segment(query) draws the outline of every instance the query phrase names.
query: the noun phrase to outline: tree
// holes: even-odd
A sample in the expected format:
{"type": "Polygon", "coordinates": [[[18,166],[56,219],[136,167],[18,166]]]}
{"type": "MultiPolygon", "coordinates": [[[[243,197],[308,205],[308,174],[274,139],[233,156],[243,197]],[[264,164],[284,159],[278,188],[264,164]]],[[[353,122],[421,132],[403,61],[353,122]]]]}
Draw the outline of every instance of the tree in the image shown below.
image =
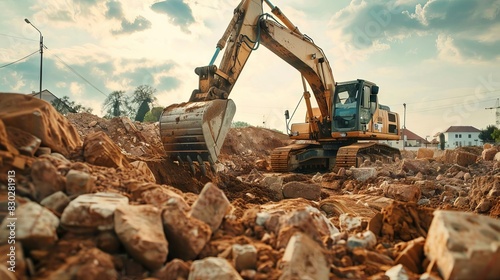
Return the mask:
{"type": "Polygon", "coordinates": [[[152,110],[147,113],[146,114],[143,121],[146,122],[155,122],[159,121],[160,116],[163,111],[163,107],[154,107],[152,110]]]}
{"type": "Polygon", "coordinates": [[[490,142],[494,142],[495,139],[494,139],[492,135],[494,131],[498,129],[496,126],[492,125],[488,125],[485,129],[480,131],[478,138],[480,139],[485,143],[490,142]]]}
{"type": "Polygon", "coordinates": [[[495,142],[500,142],[500,129],[495,129],[493,133],[491,135],[495,142]]]}
{"type": "Polygon", "coordinates": [[[132,110],[129,100],[124,91],[115,91],[108,95],[104,102],[102,109],[106,111],[105,118],[109,118],[121,116],[129,116],[132,110]]]}
{"type": "Polygon", "coordinates": [[[237,122],[233,122],[232,125],[233,128],[241,128],[251,126],[251,125],[246,122],[240,121],[235,121],[237,122]]]}
{"type": "Polygon", "coordinates": [[[71,99],[67,96],[63,96],[62,98],[58,98],[54,99],[51,103],[54,108],[60,113],[62,114],[73,113],[92,113],[93,109],[88,107],[84,107],[84,106],[80,104],[76,104],[75,102],[70,100],[71,99]]]}
{"type": "Polygon", "coordinates": [[[136,88],[133,94],[131,102],[137,106],[135,117],[135,121],[143,121],[146,113],[150,111],[149,105],[157,101],[157,98],[153,95],[156,93],[156,89],[148,85],[141,85],[136,88]]]}

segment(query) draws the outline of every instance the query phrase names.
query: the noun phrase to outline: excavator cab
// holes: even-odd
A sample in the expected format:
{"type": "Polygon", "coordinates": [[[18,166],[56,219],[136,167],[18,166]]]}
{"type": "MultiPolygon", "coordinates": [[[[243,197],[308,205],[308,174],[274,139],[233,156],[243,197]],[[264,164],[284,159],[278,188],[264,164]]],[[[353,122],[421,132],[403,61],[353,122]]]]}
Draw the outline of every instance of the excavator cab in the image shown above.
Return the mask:
{"type": "Polygon", "coordinates": [[[377,97],[378,91],[378,87],[372,83],[362,80],[357,80],[348,82],[338,83],[333,98],[334,102],[333,107],[333,113],[332,132],[342,132],[361,131],[365,132],[369,129],[368,125],[372,119],[378,105],[377,97]]]}

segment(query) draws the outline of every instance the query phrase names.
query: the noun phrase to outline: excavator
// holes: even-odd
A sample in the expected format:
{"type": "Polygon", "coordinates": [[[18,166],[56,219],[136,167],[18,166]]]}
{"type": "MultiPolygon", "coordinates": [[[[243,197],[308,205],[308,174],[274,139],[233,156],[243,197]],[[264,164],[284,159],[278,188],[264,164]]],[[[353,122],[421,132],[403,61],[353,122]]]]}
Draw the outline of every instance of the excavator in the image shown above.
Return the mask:
{"type": "Polygon", "coordinates": [[[165,108],[160,118],[160,135],[167,155],[181,163],[188,163],[194,173],[196,161],[202,172],[206,174],[205,161],[213,167],[218,157],[225,138],[231,126],[236,109],[235,103],[228,98],[251,53],[258,48],[261,44],[300,72],[304,91],[303,96],[306,106],[305,122],[292,124],[288,132],[290,138],[296,140],[293,144],[273,150],[271,154],[271,169],[276,172],[298,172],[302,170],[358,167],[364,160],[393,159],[400,156],[400,150],[379,142],[379,140],[399,140],[399,117],[397,113],[391,112],[389,107],[379,104],[378,99],[379,88],[376,84],[366,80],[358,79],[346,82],[335,82],[330,65],[322,49],[315,44],[311,38],[301,32],[278,7],[273,5],[269,0],[242,0],[235,9],[231,20],[221,38],[217,43],[215,52],[208,66],[198,67],[194,71],[199,77],[198,89],[193,91],[188,102],[171,105],[165,108]],[[214,63],[218,55],[225,48],[224,54],[218,67],[214,63]],[[273,15],[262,12],[265,2],[273,15]],[[313,108],[308,85],[317,104],[313,108]]]}

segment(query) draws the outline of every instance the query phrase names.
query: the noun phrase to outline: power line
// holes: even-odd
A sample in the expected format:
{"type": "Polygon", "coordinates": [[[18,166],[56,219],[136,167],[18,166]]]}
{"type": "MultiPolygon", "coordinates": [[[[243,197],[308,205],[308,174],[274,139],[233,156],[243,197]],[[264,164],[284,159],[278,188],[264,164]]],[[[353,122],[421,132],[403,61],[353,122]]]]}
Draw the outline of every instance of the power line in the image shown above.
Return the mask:
{"type": "Polygon", "coordinates": [[[0,68],[3,68],[11,65],[16,63],[33,55],[39,52],[39,50],[36,50],[36,51],[22,58],[12,62],[8,63],[4,65],[0,66],[0,68]]]}
{"type": "MultiPolygon", "coordinates": [[[[80,74],[74,69],[70,66],[63,60],[60,57],[53,53],[54,56],[66,67],[72,72],[83,80],[87,83],[92,87],[102,94],[106,97],[108,97],[108,95],[106,94],[94,85],[88,80],[80,74]]],[[[48,49],[47,46],[46,48],[48,49]]]]}
{"type": "Polygon", "coordinates": [[[0,36],[3,36],[13,38],[26,40],[33,41],[39,41],[37,40],[32,39],[16,36],[10,35],[2,33],[0,33],[0,36]]]}

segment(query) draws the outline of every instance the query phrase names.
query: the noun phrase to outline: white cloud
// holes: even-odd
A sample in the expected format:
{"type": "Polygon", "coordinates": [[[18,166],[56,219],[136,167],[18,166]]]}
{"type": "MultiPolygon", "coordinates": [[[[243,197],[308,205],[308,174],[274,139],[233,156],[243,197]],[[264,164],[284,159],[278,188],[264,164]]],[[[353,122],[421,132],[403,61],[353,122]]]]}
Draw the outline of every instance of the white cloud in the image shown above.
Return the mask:
{"type": "Polygon", "coordinates": [[[458,63],[463,62],[463,59],[458,48],[454,45],[454,40],[451,36],[443,34],[439,34],[436,40],[436,46],[438,54],[438,58],[442,60],[455,62],[458,63]]]}

